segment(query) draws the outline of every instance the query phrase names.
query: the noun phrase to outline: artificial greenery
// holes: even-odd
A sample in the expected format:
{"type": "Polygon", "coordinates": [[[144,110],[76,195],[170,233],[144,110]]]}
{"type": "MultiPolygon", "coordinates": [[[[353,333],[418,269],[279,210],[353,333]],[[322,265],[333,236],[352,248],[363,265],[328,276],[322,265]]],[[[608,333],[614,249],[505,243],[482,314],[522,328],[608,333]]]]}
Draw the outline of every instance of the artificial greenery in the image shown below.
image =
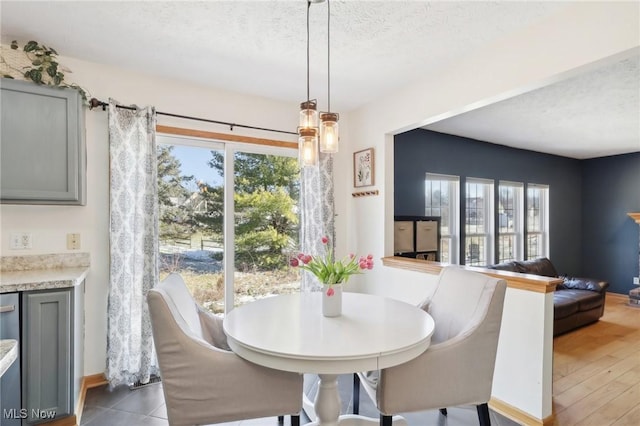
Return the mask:
{"type": "MultiPolygon", "coordinates": [[[[58,53],[55,49],[42,45],[33,40],[26,43],[22,49],[31,63],[30,66],[23,67],[23,70],[15,70],[21,72],[26,80],[31,81],[37,84],[66,88],[72,88],[78,90],[85,104],[88,98],[86,91],[75,83],[68,83],[64,81],[65,75],[61,70],[57,58],[58,53]]],[[[19,46],[16,40],[12,40],[10,47],[14,50],[18,50],[19,46]]],[[[4,73],[3,77],[13,79],[13,76],[4,73]]]]}

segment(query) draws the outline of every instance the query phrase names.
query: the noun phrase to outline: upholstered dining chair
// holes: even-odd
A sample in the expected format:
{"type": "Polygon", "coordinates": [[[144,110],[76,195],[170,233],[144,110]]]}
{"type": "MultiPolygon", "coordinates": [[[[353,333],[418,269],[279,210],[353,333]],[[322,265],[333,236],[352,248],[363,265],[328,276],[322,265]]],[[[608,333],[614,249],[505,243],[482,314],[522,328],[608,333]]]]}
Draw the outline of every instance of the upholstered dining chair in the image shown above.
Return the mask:
{"type": "Polygon", "coordinates": [[[435,292],[422,306],[434,319],[435,328],[430,347],[418,357],[404,364],[374,372],[358,373],[354,376],[353,407],[357,415],[360,384],[376,405],[380,413],[380,425],[391,426],[392,415],[402,413],[436,409],[446,416],[446,407],[465,405],[476,405],[481,426],[490,425],[488,403],[490,397],[506,287],[506,282],[483,274],[466,270],[456,266],[447,266],[441,271],[435,292]]]}
{"type": "Polygon", "coordinates": [[[303,378],[300,374],[280,371],[256,365],[241,358],[229,349],[222,325],[222,320],[203,311],[193,299],[180,275],[174,273],[167,277],[147,294],[155,346],[160,370],[169,423],[173,426],[217,423],[256,418],[276,416],[281,424],[284,415],[291,415],[291,425],[299,425],[299,416],[302,406],[302,392],[303,378]]]}

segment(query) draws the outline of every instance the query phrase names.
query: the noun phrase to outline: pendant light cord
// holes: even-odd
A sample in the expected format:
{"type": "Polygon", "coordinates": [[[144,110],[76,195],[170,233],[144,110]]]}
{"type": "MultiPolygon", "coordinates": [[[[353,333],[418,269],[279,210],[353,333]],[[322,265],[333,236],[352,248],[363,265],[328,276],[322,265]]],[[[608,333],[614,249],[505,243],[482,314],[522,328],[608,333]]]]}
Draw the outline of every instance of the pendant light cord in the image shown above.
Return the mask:
{"type": "Polygon", "coordinates": [[[307,40],[306,44],[307,52],[307,59],[306,57],[307,63],[307,102],[311,101],[310,100],[310,56],[310,18],[309,20],[311,1],[309,0],[307,2],[307,22],[306,20],[307,40]]]}
{"type": "Polygon", "coordinates": [[[327,69],[328,67],[327,74],[327,84],[328,112],[331,112],[330,101],[330,43],[330,0],[327,0],[327,69]]]}

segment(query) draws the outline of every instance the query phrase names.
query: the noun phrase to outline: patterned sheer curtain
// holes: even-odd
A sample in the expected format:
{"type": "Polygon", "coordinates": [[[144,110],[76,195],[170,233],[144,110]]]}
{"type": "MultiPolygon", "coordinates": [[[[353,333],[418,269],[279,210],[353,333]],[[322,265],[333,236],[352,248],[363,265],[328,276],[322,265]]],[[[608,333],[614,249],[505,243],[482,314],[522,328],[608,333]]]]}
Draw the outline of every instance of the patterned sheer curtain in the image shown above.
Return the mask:
{"type": "MultiPolygon", "coordinates": [[[[321,236],[329,236],[331,249],[335,244],[334,209],[333,160],[332,155],[320,153],[317,167],[302,167],[301,175],[300,207],[301,211],[300,240],[301,251],[305,253],[322,253],[324,249],[321,240],[321,236]]],[[[303,271],[301,279],[301,292],[320,291],[321,285],[313,274],[303,271]]]]}
{"type": "MultiPolygon", "coordinates": [[[[300,247],[303,253],[322,253],[324,248],[320,238],[327,235],[330,239],[331,250],[335,246],[334,205],[333,159],[331,154],[320,153],[318,167],[303,167],[301,171],[300,192],[300,247]]],[[[305,413],[314,421],[316,417],[313,404],[309,395],[318,385],[318,376],[314,374],[304,374],[304,390],[303,405],[305,413]]],[[[319,291],[323,288],[314,275],[306,271],[302,271],[300,291],[305,292],[319,291]]]]}
{"type": "Polygon", "coordinates": [[[110,278],[108,306],[107,378],[111,386],[138,382],[147,383],[151,375],[157,373],[151,326],[146,298],[148,290],[154,286],[158,279],[158,213],[155,127],[156,117],[155,109],[151,107],[130,109],[118,108],[114,100],[109,101],[110,187],[110,278]]]}

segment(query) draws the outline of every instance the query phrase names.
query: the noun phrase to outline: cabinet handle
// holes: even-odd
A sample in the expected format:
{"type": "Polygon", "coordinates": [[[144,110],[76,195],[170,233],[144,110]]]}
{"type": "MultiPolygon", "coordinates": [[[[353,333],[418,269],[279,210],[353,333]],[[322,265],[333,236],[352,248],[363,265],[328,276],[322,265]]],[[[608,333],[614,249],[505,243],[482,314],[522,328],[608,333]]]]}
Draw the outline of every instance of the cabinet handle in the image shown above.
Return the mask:
{"type": "Polygon", "coordinates": [[[3,305],[5,306],[0,306],[0,313],[11,312],[15,311],[15,305],[3,305]]]}

